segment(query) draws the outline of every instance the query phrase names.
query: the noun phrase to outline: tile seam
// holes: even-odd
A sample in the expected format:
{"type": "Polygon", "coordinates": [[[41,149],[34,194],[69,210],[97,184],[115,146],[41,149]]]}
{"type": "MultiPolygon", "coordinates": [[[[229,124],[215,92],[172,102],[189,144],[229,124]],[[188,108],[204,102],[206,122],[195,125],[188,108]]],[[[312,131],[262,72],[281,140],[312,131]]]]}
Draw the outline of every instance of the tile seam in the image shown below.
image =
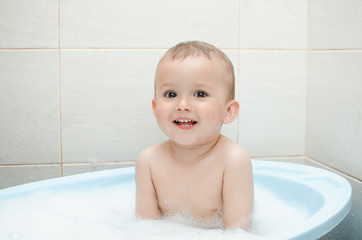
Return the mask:
{"type": "Polygon", "coordinates": [[[61,46],[60,33],[61,35],[60,26],[60,0],[58,0],[58,69],[59,73],[58,78],[58,84],[59,90],[58,94],[59,104],[59,128],[60,154],[60,164],[61,176],[64,176],[63,163],[63,143],[62,130],[63,132],[62,123],[62,102],[61,76],[61,46]]]}

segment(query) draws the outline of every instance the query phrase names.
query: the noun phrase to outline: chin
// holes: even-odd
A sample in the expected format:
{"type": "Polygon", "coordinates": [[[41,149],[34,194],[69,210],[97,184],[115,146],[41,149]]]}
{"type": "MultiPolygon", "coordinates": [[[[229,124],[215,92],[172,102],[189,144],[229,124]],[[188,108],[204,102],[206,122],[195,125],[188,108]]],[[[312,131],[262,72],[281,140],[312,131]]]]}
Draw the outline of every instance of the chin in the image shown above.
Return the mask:
{"type": "Polygon", "coordinates": [[[175,139],[170,139],[174,144],[182,147],[188,147],[186,148],[192,147],[196,147],[194,146],[200,145],[196,142],[188,140],[184,140],[183,138],[183,140],[175,139]]]}
{"type": "Polygon", "coordinates": [[[218,137],[211,137],[200,139],[193,139],[189,137],[185,137],[183,138],[177,137],[179,138],[170,138],[171,141],[175,144],[182,147],[189,148],[201,146],[208,144],[211,142],[210,139],[214,139],[218,137]]]}

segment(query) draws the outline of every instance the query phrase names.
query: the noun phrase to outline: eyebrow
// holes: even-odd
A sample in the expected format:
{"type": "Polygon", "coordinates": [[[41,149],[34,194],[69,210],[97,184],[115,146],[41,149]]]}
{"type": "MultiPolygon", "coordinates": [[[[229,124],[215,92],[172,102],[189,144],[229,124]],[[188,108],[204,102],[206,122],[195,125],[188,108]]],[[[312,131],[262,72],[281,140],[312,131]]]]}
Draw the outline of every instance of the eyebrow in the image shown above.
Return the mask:
{"type": "Polygon", "coordinates": [[[164,88],[167,87],[165,88],[171,87],[175,84],[169,83],[162,83],[162,84],[158,86],[158,88],[162,89],[160,88],[164,88]]]}
{"type": "MultiPolygon", "coordinates": [[[[195,83],[194,86],[196,88],[203,88],[214,89],[215,87],[213,85],[205,83],[199,84],[201,83],[195,83]]],[[[162,84],[158,86],[158,88],[171,87],[171,88],[178,84],[176,84],[169,82],[165,82],[167,83],[162,83],[162,84]]]]}
{"type": "Polygon", "coordinates": [[[205,87],[206,86],[208,88],[214,88],[214,86],[210,84],[204,84],[206,83],[200,84],[198,83],[194,85],[197,87],[205,87]]]}

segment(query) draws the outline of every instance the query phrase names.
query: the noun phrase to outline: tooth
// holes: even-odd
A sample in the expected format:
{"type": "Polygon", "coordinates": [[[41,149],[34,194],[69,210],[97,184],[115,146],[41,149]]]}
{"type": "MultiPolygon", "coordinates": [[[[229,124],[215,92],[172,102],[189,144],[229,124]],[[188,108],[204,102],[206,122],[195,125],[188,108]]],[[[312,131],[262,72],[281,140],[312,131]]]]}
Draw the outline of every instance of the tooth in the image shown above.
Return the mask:
{"type": "Polygon", "coordinates": [[[176,123],[191,123],[195,121],[192,120],[175,120],[176,123]]]}

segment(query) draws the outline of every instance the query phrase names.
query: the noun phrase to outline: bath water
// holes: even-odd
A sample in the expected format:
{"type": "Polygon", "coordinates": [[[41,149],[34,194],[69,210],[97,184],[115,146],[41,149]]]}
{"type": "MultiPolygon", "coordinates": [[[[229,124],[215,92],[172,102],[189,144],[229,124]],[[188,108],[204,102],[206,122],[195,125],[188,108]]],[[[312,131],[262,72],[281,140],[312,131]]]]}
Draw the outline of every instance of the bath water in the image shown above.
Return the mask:
{"type": "Polygon", "coordinates": [[[289,206],[261,186],[255,185],[255,196],[253,220],[251,228],[249,232],[241,230],[223,230],[220,225],[220,221],[212,223],[208,226],[198,226],[196,221],[179,216],[173,216],[160,220],[142,220],[134,218],[135,200],[135,188],[134,183],[124,183],[107,187],[82,190],[56,192],[52,191],[36,193],[10,200],[0,206],[0,239],[5,240],[23,240],[97,240],[102,239],[113,240],[141,240],[145,239],[150,240],[174,240],[195,239],[200,240],[227,239],[270,239],[273,235],[303,223],[308,219],[308,212],[302,207],[289,206]]]}

